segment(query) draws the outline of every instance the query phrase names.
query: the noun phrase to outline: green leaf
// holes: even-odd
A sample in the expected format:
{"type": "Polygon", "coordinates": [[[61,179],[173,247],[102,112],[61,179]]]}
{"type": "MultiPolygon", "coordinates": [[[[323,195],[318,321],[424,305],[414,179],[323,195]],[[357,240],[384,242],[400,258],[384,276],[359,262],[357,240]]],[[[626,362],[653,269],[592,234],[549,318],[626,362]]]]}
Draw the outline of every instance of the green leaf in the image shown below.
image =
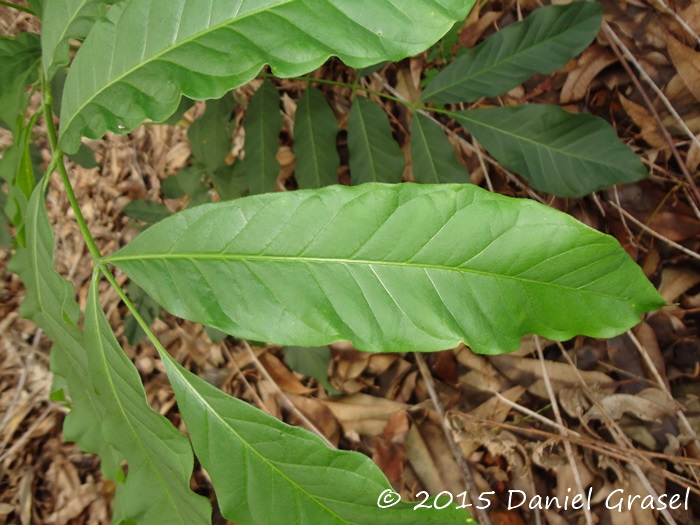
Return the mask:
{"type": "Polygon", "coordinates": [[[336,186],[321,189],[269,194],[197,207],[177,214],[151,227],[106,261],[115,264],[171,313],[224,331],[237,337],[294,346],[318,346],[349,339],[361,351],[427,351],[451,348],[463,340],[476,352],[495,353],[517,349],[524,334],[535,333],[559,341],[581,334],[596,337],[612,337],[638,323],[641,314],[666,304],[615,239],[587,227],[569,216],[535,202],[496,195],[472,185],[367,184],[351,188],[336,186]]]}
{"type": "Polygon", "coordinates": [[[225,159],[231,148],[231,123],[232,113],[236,104],[232,95],[228,93],[223,98],[206,101],[206,109],[203,115],[191,124],[187,133],[193,155],[197,163],[201,165],[207,170],[211,172],[225,164],[225,159]]]}
{"type": "Polygon", "coordinates": [[[159,525],[164,523],[190,525],[211,523],[211,507],[207,499],[192,492],[189,485],[194,461],[191,447],[186,437],[165,418],[149,406],[138,372],[119,345],[99,303],[98,292],[99,274],[95,273],[89,290],[85,319],[85,347],[89,349],[88,358],[89,380],[104,409],[101,425],[103,433],[112,437],[116,447],[124,454],[128,468],[126,482],[120,494],[122,505],[115,505],[114,523],[129,519],[138,523],[159,525]]]}
{"type": "Polygon", "coordinates": [[[27,3],[38,18],[41,19],[43,18],[44,4],[44,0],[27,0],[27,3]]]}
{"type": "Polygon", "coordinates": [[[176,175],[170,176],[162,181],[161,188],[166,198],[177,199],[185,196],[189,197],[188,206],[194,206],[211,201],[208,186],[204,183],[202,171],[195,166],[189,166],[178,171],[176,175]]]}
{"type": "Polygon", "coordinates": [[[138,199],[129,202],[123,209],[122,212],[129,217],[149,224],[153,224],[171,215],[170,211],[164,204],[142,199],[138,199]]]}
{"type": "Polygon", "coordinates": [[[77,327],[80,312],[72,283],[62,278],[53,268],[54,238],[43,198],[42,186],[37,186],[29,201],[26,217],[26,245],[18,249],[10,264],[10,270],[19,275],[26,289],[26,297],[21,305],[20,314],[38,325],[54,342],[50,356],[51,369],[54,374],[63,378],[68,385],[73,406],[64,423],[64,436],[67,441],[75,441],[83,451],[99,454],[101,460],[102,473],[114,479],[123,457],[115,447],[114,440],[106,440],[101,431],[104,415],[102,404],[92,389],[83,335],[77,327]]]}
{"type": "Polygon", "coordinates": [[[276,158],[279,148],[279,135],[283,122],[279,107],[280,101],[280,96],[275,85],[265,80],[251,99],[248,108],[245,123],[246,136],[245,145],[245,157],[242,164],[250,194],[256,194],[275,191],[275,184],[280,172],[280,165],[276,158]]]}
{"type": "Polygon", "coordinates": [[[194,99],[220,98],[226,92],[251,80],[268,63],[276,77],[293,77],[312,71],[334,54],[351,67],[365,67],[384,60],[396,61],[420,52],[440,38],[456,21],[465,18],[474,0],[417,0],[402,3],[400,9],[393,0],[336,3],[305,0],[253,0],[246,2],[221,2],[213,0],[142,0],[117,3],[96,25],[76,55],[67,81],[61,115],[61,148],[68,153],[74,152],[81,136],[99,138],[107,131],[126,133],[145,120],[162,121],[174,112],[182,94],[194,99]]]}
{"type": "Polygon", "coordinates": [[[352,183],[356,185],[369,182],[379,182],[396,183],[401,182],[405,165],[405,161],[402,151],[392,136],[391,125],[385,112],[376,104],[364,97],[356,96],[349,115],[347,140],[350,157],[349,163],[352,183]]]}
{"type": "Polygon", "coordinates": [[[165,356],[164,363],[197,456],[215,485],[222,516],[240,525],[276,525],[282,522],[291,525],[323,524],[328,525],[380,523],[384,525],[414,523],[444,525],[472,523],[467,512],[454,509],[412,509],[416,505],[402,502],[391,508],[379,508],[377,502],[381,493],[392,488],[379,468],[367,457],[358,453],[331,449],[317,436],[304,429],[290,426],[240,400],[227,395],[181,367],[170,356],[165,356]]]}
{"type": "Polygon", "coordinates": [[[340,164],[340,160],[336,146],[336,140],[338,132],[338,123],[323,94],[316,88],[308,86],[297,107],[294,128],[294,136],[295,140],[294,149],[296,160],[295,176],[300,188],[317,188],[338,183],[337,172],[340,164]]]}
{"type": "Polygon", "coordinates": [[[249,189],[243,162],[239,160],[230,166],[222,166],[210,175],[214,188],[222,200],[231,200],[249,194],[249,189]]]}
{"type": "Polygon", "coordinates": [[[412,120],[410,132],[410,141],[413,172],[415,181],[419,183],[467,183],[471,181],[466,169],[457,158],[454,148],[439,125],[430,118],[419,113],[415,113],[412,120]]]}
{"type": "Polygon", "coordinates": [[[95,168],[99,166],[98,162],[96,160],[95,155],[91,148],[86,144],[81,142],[81,144],[77,152],[69,157],[76,163],[84,168],[89,169],[95,168]]]}
{"type": "Polygon", "coordinates": [[[51,80],[57,69],[69,64],[70,58],[70,51],[69,38],[82,39],[86,37],[99,17],[107,13],[107,7],[114,0],[51,0],[44,11],[45,16],[43,20],[41,41],[43,66],[46,80],[51,80]]]}
{"type": "MultiPolygon", "coordinates": [[[[133,303],[143,319],[149,327],[161,313],[161,308],[159,304],[153,300],[150,296],[134,283],[130,282],[127,286],[127,292],[133,303]]],[[[132,314],[128,314],[124,320],[124,334],[129,344],[134,345],[138,344],[146,335],[145,333],[132,314]]]]}
{"type": "Polygon", "coordinates": [[[189,524],[206,523],[211,513],[208,502],[188,489],[193,460],[189,443],[170,423],[148,406],[137,372],[118,346],[100,309],[97,314],[96,286],[91,286],[84,334],[77,328],[80,312],[72,284],[60,276],[53,267],[53,253],[54,239],[44,201],[44,187],[38,186],[32,194],[27,210],[26,227],[27,247],[21,247],[10,263],[10,269],[21,277],[27,292],[19,313],[37,324],[54,342],[50,355],[51,371],[63,380],[56,383],[67,385],[73,406],[64,423],[64,436],[67,441],[75,441],[83,451],[99,454],[103,473],[113,479],[123,478],[121,464],[125,456],[130,467],[126,482],[118,487],[115,503],[115,523],[132,519],[144,524],[177,523],[189,524]],[[153,470],[144,470],[143,455],[149,455],[160,470],[152,477],[153,470]],[[170,490],[176,494],[169,499],[164,497],[170,490]]]}
{"type": "Polygon", "coordinates": [[[0,246],[7,249],[11,247],[12,238],[9,230],[10,226],[10,222],[9,217],[4,210],[7,202],[7,195],[4,190],[0,189],[0,246]]]}
{"type": "Polygon", "coordinates": [[[519,85],[535,73],[548,74],[560,68],[586,48],[597,35],[603,19],[603,5],[595,2],[581,1],[563,5],[554,5],[536,9],[526,20],[511,24],[488,38],[481,44],[469,50],[449,65],[431,81],[420,99],[427,102],[441,103],[472,102],[481,97],[490,97],[500,95],[519,85]]]}
{"type": "Polygon", "coordinates": [[[284,348],[284,352],[287,363],[291,369],[303,375],[315,378],[325,390],[334,395],[343,393],[334,388],[330,383],[328,377],[328,373],[329,367],[332,357],[331,349],[327,346],[310,348],[304,347],[288,347],[284,348]]]}
{"type": "Polygon", "coordinates": [[[37,165],[36,151],[31,142],[31,128],[22,124],[18,128],[15,138],[15,143],[3,152],[3,156],[0,160],[0,178],[6,181],[8,186],[7,200],[3,207],[3,211],[16,227],[16,237],[20,245],[25,245],[24,216],[28,201],[36,185],[37,165]]]}
{"type": "Polygon", "coordinates": [[[26,93],[26,87],[37,79],[38,67],[41,52],[39,39],[39,35],[33,33],[23,32],[15,38],[7,37],[0,37],[0,64],[2,64],[2,80],[0,84],[0,125],[10,130],[16,137],[23,123],[28,101],[26,93]]]}
{"type": "Polygon", "coordinates": [[[524,176],[536,189],[561,197],[579,197],[621,183],[632,183],[649,176],[638,156],[620,140],[611,126],[603,119],[587,114],[574,114],[552,105],[525,105],[523,106],[479,109],[462,112],[454,116],[503,166],[524,176]]]}
{"type": "Polygon", "coordinates": [[[194,106],[195,101],[187,97],[183,96],[180,100],[177,108],[163,123],[167,125],[178,125],[183,118],[184,114],[192,107],[194,106]]]}

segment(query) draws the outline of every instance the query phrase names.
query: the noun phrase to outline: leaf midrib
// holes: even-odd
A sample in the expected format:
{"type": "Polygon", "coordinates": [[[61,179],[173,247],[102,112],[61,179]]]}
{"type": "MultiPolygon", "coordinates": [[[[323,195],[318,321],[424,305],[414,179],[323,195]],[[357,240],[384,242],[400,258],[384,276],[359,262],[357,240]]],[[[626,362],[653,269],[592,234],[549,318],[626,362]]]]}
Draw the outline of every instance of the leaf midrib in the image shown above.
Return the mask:
{"type": "Polygon", "coordinates": [[[179,363],[176,363],[168,353],[159,348],[159,353],[163,359],[167,359],[186,387],[190,392],[194,396],[199,400],[200,405],[218,420],[220,424],[229,430],[232,436],[236,438],[242,446],[258,457],[261,462],[265,464],[272,470],[276,472],[292,486],[305,495],[312,501],[316,503],[318,507],[337,519],[349,525],[353,525],[353,523],[346,520],[332,509],[324,504],[322,500],[309,492],[305,490],[304,486],[296,482],[279,469],[276,463],[265,456],[252,444],[241,436],[217,410],[208,402],[207,398],[203,395],[195,388],[181,371],[179,363]]]}
{"type": "MultiPolygon", "coordinates": [[[[477,111],[484,111],[506,109],[516,109],[533,106],[529,106],[484,108],[476,110],[468,110],[461,112],[447,112],[445,113],[454,116],[459,120],[460,118],[477,125],[488,129],[493,132],[511,137],[516,141],[519,140],[530,143],[535,147],[559,154],[560,155],[580,160],[581,162],[610,167],[609,161],[601,160],[595,158],[578,155],[574,152],[565,149],[552,147],[546,143],[537,141],[523,134],[519,134],[469,116],[468,114],[477,111]]],[[[584,113],[572,113],[566,110],[562,110],[571,117],[584,116],[584,113]]],[[[537,104],[537,106],[550,106],[556,108],[560,108],[559,106],[547,104],[537,104]]],[[[594,118],[599,118],[592,115],[589,115],[594,118]]],[[[631,171],[628,168],[623,171],[631,171]]],[[[468,131],[468,126],[464,126],[468,131]]],[[[523,151],[521,147],[517,149],[523,151]]]]}
{"type": "MultiPolygon", "coordinates": [[[[564,34],[560,31],[555,34],[528,47],[520,49],[514,54],[505,57],[493,63],[487,67],[479,69],[465,77],[460,77],[460,80],[447,84],[443,88],[430,93],[428,98],[423,100],[429,101],[436,94],[440,94],[461,84],[490,72],[497,68],[514,61],[524,54],[528,53],[534,49],[541,45],[547,45],[553,40],[564,34]]],[[[590,16],[567,28],[567,31],[588,21],[592,17],[590,16]]],[[[484,41],[484,45],[473,48],[476,51],[479,47],[483,48],[488,41],[484,41]]],[[[535,21],[533,21],[528,29],[533,25],[535,21]]],[[[501,31],[506,29],[508,26],[505,27],[501,31]]],[[[529,20],[531,17],[525,19],[529,20]]]]}
{"type": "MultiPolygon", "coordinates": [[[[166,497],[171,503],[171,508],[176,509],[177,516],[180,518],[183,525],[189,525],[185,517],[180,513],[181,508],[171,489],[170,485],[167,481],[150,452],[150,447],[148,447],[132,423],[128,410],[124,405],[123,400],[114,381],[113,375],[117,371],[110,367],[107,356],[107,351],[99,322],[99,305],[97,301],[97,294],[95,293],[91,299],[89,306],[93,311],[94,319],[94,328],[97,332],[96,343],[100,364],[105,371],[107,376],[109,389],[118,407],[121,418],[132,435],[140,448],[144,458],[151,466],[150,472],[161,481],[160,485],[165,489],[166,497]]],[[[176,475],[169,467],[166,462],[171,474],[175,479],[176,475]]],[[[128,381],[124,382],[128,385],[128,381]]]]}
{"type": "Polygon", "coordinates": [[[107,263],[114,264],[118,262],[141,262],[145,260],[191,260],[214,261],[258,262],[283,262],[301,264],[317,263],[323,264],[357,265],[366,267],[379,266],[402,268],[412,268],[428,270],[449,271],[478,275],[495,279],[506,279],[534,285],[545,285],[569,291],[594,295],[617,301],[627,299],[616,296],[595,291],[574,288],[555,283],[541,281],[503,274],[499,274],[478,270],[472,268],[423,263],[417,263],[397,261],[382,261],[363,259],[333,258],[271,255],[203,253],[176,253],[152,254],[140,254],[135,256],[115,254],[102,260],[107,263]]]}
{"type": "Polygon", "coordinates": [[[69,129],[75,120],[83,111],[88,106],[102,94],[113,86],[119,83],[132,74],[152,63],[156,62],[173,50],[181,46],[186,45],[199,39],[206,35],[250,17],[278,8],[284,5],[298,1],[299,0],[279,0],[276,4],[252,11],[242,16],[236,16],[222,23],[210,27],[203,31],[199,32],[192,36],[176,42],[172,45],[167,47],[147,60],[140,62],[135,66],[116,77],[101,88],[95,91],[92,96],[85,100],[83,104],[79,106],[70,119],[67,120],[64,130],[69,129]]]}

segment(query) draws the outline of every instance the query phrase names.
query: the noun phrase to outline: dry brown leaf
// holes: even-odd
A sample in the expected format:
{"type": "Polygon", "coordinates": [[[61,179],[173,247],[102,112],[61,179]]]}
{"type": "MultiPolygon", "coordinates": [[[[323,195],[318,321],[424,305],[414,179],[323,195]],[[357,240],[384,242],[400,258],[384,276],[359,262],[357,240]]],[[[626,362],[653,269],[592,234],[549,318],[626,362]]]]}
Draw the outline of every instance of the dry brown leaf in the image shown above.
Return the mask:
{"type": "MultiPolygon", "coordinates": [[[[700,147],[697,142],[693,141],[690,146],[686,159],[686,165],[689,171],[693,172],[697,171],[700,164],[700,147]]],[[[700,142],[700,134],[696,137],[700,142]]]]}
{"type": "Polygon", "coordinates": [[[348,396],[336,401],[322,400],[338,420],[346,433],[353,430],[362,435],[375,436],[381,434],[384,430],[391,414],[401,410],[406,410],[408,405],[369,395],[359,393],[348,396]]]}
{"type": "Polygon", "coordinates": [[[653,329],[648,323],[642,322],[636,327],[634,331],[640,343],[648,355],[651,361],[662,379],[667,390],[671,390],[670,384],[666,374],[666,364],[660,348],[659,342],[653,329]]]}
{"type": "MultiPolygon", "coordinates": [[[[492,356],[490,360],[502,374],[509,378],[514,383],[523,386],[531,393],[545,399],[549,398],[543,379],[542,366],[539,360],[517,357],[510,355],[502,355],[500,356],[492,356]]],[[[545,361],[545,365],[555,393],[565,388],[580,384],[579,374],[585,383],[591,387],[597,388],[601,391],[611,393],[615,391],[616,385],[612,379],[603,372],[575,370],[567,363],[545,361]]]]}
{"type": "Polygon", "coordinates": [[[659,287],[659,294],[669,303],[673,303],[683,294],[691,288],[700,282],[700,274],[688,268],[682,267],[667,267],[662,272],[661,283],[659,287]]]}
{"type": "Polygon", "coordinates": [[[382,470],[388,478],[390,482],[395,483],[399,481],[403,478],[404,468],[408,460],[408,457],[405,451],[405,439],[410,427],[408,414],[404,411],[400,411],[391,415],[382,435],[373,438],[372,443],[374,447],[374,451],[372,456],[373,460],[382,470]]]}
{"type": "Polygon", "coordinates": [[[641,137],[650,145],[655,148],[664,149],[669,149],[668,143],[658,130],[657,122],[650,112],[642,106],[620,95],[619,97],[623,107],[628,115],[641,130],[641,137]]]}
{"type": "Polygon", "coordinates": [[[700,33],[700,2],[694,0],[690,5],[680,13],[681,18],[697,33],[700,33]]]}
{"type": "Polygon", "coordinates": [[[669,399],[665,393],[657,388],[648,388],[635,395],[625,394],[614,394],[601,399],[598,406],[593,406],[584,416],[584,421],[597,420],[605,420],[607,415],[616,420],[620,419],[624,414],[629,413],[644,421],[655,422],[666,416],[674,417],[680,406],[675,400],[669,399]]]}
{"type": "Polygon", "coordinates": [[[569,72],[560,95],[560,103],[565,104],[581,100],[585,97],[591,83],[600,72],[607,67],[617,61],[617,57],[605,48],[596,46],[586,49],[578,60],[575,69],[569,72]]]}
{"type": "Polygon", "coordinates": [[[670,35],[667,35],[667,43],[669,54],[674,65],[691,93],[700,101],[700,53],[693,50],[680,42],[670,35]]]}
{"type": "Polygon", "coordinates": [[[406,453],[412,467],[429,493],[435,495],[444,490],[450,491],[454,496],[465,490],[460,468],[457,464],[442,429],[427,419],[421,423],[412,425],[406,436],[406,453]]]}
{"type": "MultiPolygon", "coordinates": [[[[293,394],[289,394],[289,398],[296,408],[300,410],[328,440],[337,447],[340,439],[340,427],[338,422],[329,408],[316,398],[293,394]]],[[[302,427],[303,423],[299,422],[302,427]]]]}
{"type": "Polygon", "coordinates": [[[305,387],[287,367],[275,356],[268,352],[260,356],[260,361],[278,386],[285,392],[296,394],[308,394],[314,390],[311,388],[305,387]]]}

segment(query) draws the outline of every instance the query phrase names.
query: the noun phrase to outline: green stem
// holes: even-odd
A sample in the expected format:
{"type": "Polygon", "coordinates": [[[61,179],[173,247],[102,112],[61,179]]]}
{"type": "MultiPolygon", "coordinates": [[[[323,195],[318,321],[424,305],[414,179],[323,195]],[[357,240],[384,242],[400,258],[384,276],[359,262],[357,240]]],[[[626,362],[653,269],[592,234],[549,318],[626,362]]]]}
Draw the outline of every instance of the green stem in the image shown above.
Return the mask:
{"type": "Polygon", "coordinates": [[[161,358],[161,359],[175,362],[171,355],[167,352],[138,311],[138,310],[124,291],[107,265],[98,261],[97,266],[102,273],[115,290],[148,338],[155,347],[161,358]]]}
{"type": "Polygon", "coordinates": [[[43,100],[42,104],[45,117],[49,141],[55,165],[59,172],[67,195],[80,229],[89,251],[96,265],[100,265],[102,256],[93,238],[82,213],[65,166],[64,158],[64,153],[58,148],[58,140],[55,126],[53,121],[52,102],[52,98],[50,88],[46,83],[43,74],[41,74],[42,92],[43,100]]]}
{"type": "Polygon", "coordinates": [[[0,6],[4,6],[16,9],[16,10],[20,11],[36,16],[34,12],[30,9],[26,7],[18,5],[2,0],[0,0],[0,6]]]}
{"type": "MultiPolygon", "coordinates": [[[[441,108],[429,107],[423,104],[411,101],[385,93],[381,91],[371,89],[344,82],[335,81],[307,76],[300,76],[294,78],[301,80],[323,84],[347,88],[354,91],[359,90],[375,95],[382,98],[396,102],[413,109],[417,111],[422,111],[443,114],[452,118],[465,116],[463,114],[441,108]]],[[[261,72],[260,77],[274,79],[278,78],[271,74],[261,72]]]]}

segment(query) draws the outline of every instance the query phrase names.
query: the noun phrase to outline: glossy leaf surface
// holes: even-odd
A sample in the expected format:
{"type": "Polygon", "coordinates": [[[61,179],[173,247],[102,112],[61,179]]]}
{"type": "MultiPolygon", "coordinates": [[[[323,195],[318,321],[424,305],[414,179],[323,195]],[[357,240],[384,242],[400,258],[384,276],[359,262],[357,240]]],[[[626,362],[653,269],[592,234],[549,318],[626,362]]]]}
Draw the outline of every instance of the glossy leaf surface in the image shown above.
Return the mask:
{"type": "Polygon", "coordinates": [[[378,105],[364,97],[356,96],[349,115],[347,140],[350,157],[349,163],[350,167],[352,184],[356,185],[369,182],[377,182],[396,183],[401,182],[405,164],[405,160],[402,152],[392,135],[391,125],[386,113],[378,105]]]}
{"type": "Polygon", "coordinates": [[[66,82],[61,115],[61,147],[71,154],[77,147],[81,135],[93,138],[101,137],[106,131],[128,132],[147,119],[162,121],[176,110],[181,94],[196,99],[220,98],[226,92],[249,81],[268,63],[276,76],[285,77],[300,75],[317,68],[331,56],[337,56],[351,67],[364,67],[386,60],[397,60],[420,52],[439,39],[455,22],[464,18],[473,4],[471,0],[416,0],[398,5],[394,0],[368,0],[349,2],[342,0],[257,0],[230,2],[211,0],[142,0],[117,3],[94,28],[77,54],[66,82]]]}
{"type": "Polygon", "coordinates": [[[415,181],[419,183],[467,183],[471,181],[466,169],[457,158],[454,148],[439,125],[430,118],[420,113],[414,113],[410,130],[410,142],[412,162],[412,168],[415,181]]]}
{"type": "Polygon", "coordinates": [[[557,70],[585,49],[597,35],[603,19],[603,5],[595,2],[580,1],[564,5],[554,5],[537,9],[523,21],[511,24],[492,35],[481,44],[469,50],[451,63],[432,80],[420,98],[427,102],[442,103],[471,102],[480,98],[500,95],[519,85],[535,73],[547,74],[557,70]]]}
{"type": "Polygon", "coordinates": [[[380,494],[391,487],[381,471],[368,457],[358,453],[331,449],[317,436],[306,430],[288,425],[240,400],[227,395],[188,371],[166,355],[164,363],[197,456],[211,477],[216,489],[222,516],[240,525],[276,525],[282,522],[292,525],[322,524],[327,525],[364,525],[374,523],[402,525],[409,523],[440,525],[473,524],[466,511],[453,509],[413,509],[415,505],[402,502],[390,508],[379,508],[377,504],[380,494]]]}
{"type": "Polygon", "coordinates": [[[279,149],[279,134],[281,130],[283,121],[280,111],[280,96],[275,85],[271,82],[265,81],[251,98],[245,121],[246,136],[245,145],[245,157],[242,164],[245,179],[250,194],[257,194],[275,191],[275,184],[280,171],[280,165],[277,159],[277,153],[279,149]]]}
{"type": "Polygon", "coordinates": [[[336,147],[336,140],[338,132],[338,123],[322,92],[312,86],[308,86],[297,106],[294,128],[294,136],[295,140],[294,149],[296,160],[295,176],[300,188],[307,189],[324,187],[338,182],[337,173],[340,164],[340,160],[336,147]]]}
{"type": "Polygon", "coordinates": [[[524,176],[536,189],[561,197],[579,197],[621,183],[633,183],[648,176],[646,169],[637,155],[619,139],[613,128],[602,119],[588,114],[573,114],[553,105],[526,105],[514,107],[489,108],[466,111],[455,117],[503,166],[524,176]]]}
{"type": "Polygon", "coordinates": [[[666,304],[615,239],[588,228],[567,215],[531,201],[512,199],[469,185],[368,184],[350,188],[334,186],[325,189],[268,194],[188,209],[153,226],[106,261],[117,265],[171,313],[217,328],[237,337],[297,346],[321,346],[337,340],[350,340],[357,348],[368,351],[438,350],[455,347],[462,340],[478,352],[495,353],[517,349],[523,334],[534,333],[559,341],[581,334],[597,337],[611,337],[638,323],[640,314],[666,304]]]}

